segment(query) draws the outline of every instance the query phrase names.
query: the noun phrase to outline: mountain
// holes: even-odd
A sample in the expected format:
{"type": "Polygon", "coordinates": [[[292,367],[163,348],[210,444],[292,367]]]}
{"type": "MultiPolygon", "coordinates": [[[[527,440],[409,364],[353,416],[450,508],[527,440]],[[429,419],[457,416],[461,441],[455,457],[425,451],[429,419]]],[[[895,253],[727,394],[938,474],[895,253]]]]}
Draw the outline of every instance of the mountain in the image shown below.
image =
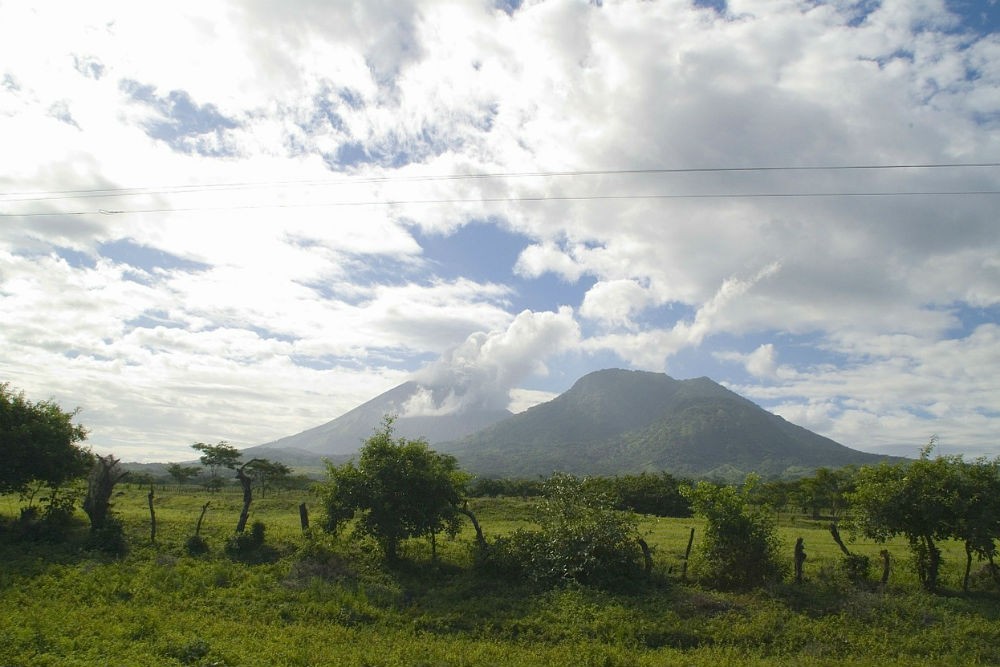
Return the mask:
{"type": "Polygon", "coordinates": [[[580,474],[610,474],[665,470],[676,475],[739,478],[751,471],[767,476],[804,474],[815,468],[879,462],[888,457],[856,451],[784,420],[707,378],[677,380],[661,373],[612,369],[587,374],[559,397],[492,425],[457,442],[437,447],[456,456],[464,469],[486,476],[532,477],[558,471],[580,474]]]}
{"type": "MultiPolygon", "coordinates": [[[[449,393],[441,389],[433,390],[411,381],[402,384],[374,398],[327,423],[244,451],[245,456],[264,449],[273,453],[268,458],[275,458],[274,450],[294,449],[320,457],[342,458],[355,453],[387,414],[405,415],[408,404],[421,399],[432,405],[441,405],[449,393]]],[[[451,414],[438,415],[430,414],[398,417],[395,423],[395,435],[412,439],[425,438],[431,444],[459,440],[512,415],[508,410],[493,410],[473,407],[451,414]]]]}

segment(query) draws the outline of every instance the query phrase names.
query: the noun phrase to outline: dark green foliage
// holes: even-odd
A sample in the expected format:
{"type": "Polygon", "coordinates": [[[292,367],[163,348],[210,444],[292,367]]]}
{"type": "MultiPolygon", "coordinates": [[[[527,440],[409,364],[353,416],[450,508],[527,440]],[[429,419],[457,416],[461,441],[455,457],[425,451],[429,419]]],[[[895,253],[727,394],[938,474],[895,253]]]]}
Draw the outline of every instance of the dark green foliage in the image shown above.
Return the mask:
{"type": "Polygon", "coordinates": [[[265,542],[265,534],[266,530],[264,522],[256,521],[251,526],[250,532],[237,533],[227,541],[224,550],[227,556],[234,560],[249,563],[257,563],[268,562],[278,555],[275,550],[268,547],[265,542]]]}
{"type": "Polygon", "coordinates": [[[11,525],[11,537],[16,540],[56,542],[65,540],[70,530],[80,524],[75,515],[75,507],[78,497],[76,493],[62,489],[50,489],[50,495],[39,499],[44,503],[41,508],[37,506],[21,507],[19,518],[11,525]]]}
{"type": "MultiPolygon", "coordinates": [[[[202,470],[196,466],[185,466],[178,463],[169,463],[166,468],[167,472],[177,484],[183,484],[199,475],[202,470]]],[[[133,480],[136,479],[133,475],[133,480]]]]}
{"type": "Polygon", "coordinates": [[[608,478],[588,478],[588,485],[593,485],[595,489],[608,494],[614,499],[615,507],[620,510],[633,511],[639,514],[668,517],[689,517],[692,513],[690,502],[680,492],[681,481],[665,472],[659,474],[645,473],[634,475],[624,475],[608,478]]]}
{"type": "Polygon", "coordinates": [[[127,539],[125,534],[124,525],[120,518],[113,516],[109,516],[98,526],[91,528],[86,545],[90,549],[96,550],[115,557],[124,557],[128,552],[129,548],[127,539]]]}
{"type": "Polygon", "coordinates": [[[868,581],[871,573],[871,560],[868,556],[861,554],[851,554],[842,556],[840,565],[845,574],[852,583],[858,584],[868,581]]]}
{"type": "Polygon", "coordinates": [[[217,490],[223,486],[224,482],[219,476],[220,469],[235,469],[239,463],[242,453],[226,441],[220,441],[216,446],[199,442],[190,446],[201,453],[200,460],[203,465],[209,468],[210,474],[205,486],[211,490],[217,490]]]}
{"type": "Polygon", "coordinates": [[[542,496],[543,486],[542,480],[536,479],[504,478],[478,478],[469,485],[469,495],[475,497],[520,497],[525,498],[542,496]]]}
{"type": "Polygon", "coordinates": [[[287,465],[264,458],[255,458],[247,463],[244,467],[245,472],[250,478],[253,484],[258,490],[259,497],[264,498],[266,490],[283,486],[290,477],[292,470],[287,465]]]}
{"type": "Polygon", "coordinates": [[[174,658],[184,665],[200,665],[205,658],[210,654],[211,649],[209,643],[202,639],[196,639],[177,646],[169,648],[165,653],[170,657],[174,658]]]}
{"type": "Polygon", "coordinates": [[[811,476],[803,478],[794,483],[790,492],[790,500],[795,503],[804,511],[808,512],[813,519],[819,519],[822,513],[826,511],[826,516],[835,520],[839,518],[848,504],[847,496],[854,491],[856,468],[850,466],[836,470],[825,468],[819,468],[811,476]]]}
{"type": "Polygon", "coordinates": [[[430,537],[433,545],[437,533],[456,535],[460,525],[458,507],[464,498],[468,476],[459,470],[455,458],[431,451],[424,441],[393,438],[393,419],[387,417],[382,426],[366,442],[361,449],[357,466],[352,461],[340,466],[328,465],[328,481],[319,488],[326,514],[325,529],[335,533],[358,512],[356,531],[376,539],[388,560],[396,560],[399,542],[409,537],[430,537]]]}
{"type": "Polygon", "coordinates": [[[856,479],[856,491],[849,495],[852,507],[851,525],[855,531],[880,542],[901,534],[908,540],[916,571],[925,588],[932,591],[937,589],[942,557],[939,541],[951,538],[965,542],[968,555],[965,583],[967,587],[972,555],[991,560],[995,554],[995,540],[1000,537],[1000,462],[981,459],[971,464],[956,456],[940,456],[930,459],[933,441],[923,451],[919,459],[910,463],[861,468],[856,479]]]}
{"type": "Polygon", "coordinates": [[[209,552],[209,546],[206,540],[199,535],[192,535],[185,541],[185,548],[188,554],[192,556],[198,556],[206,554],[209,552]]]}
{"type": "Polygon", "coordinates": [[[587,489],[586,482],[570,475],[556,474],[545,481],[543,500],[538,504],[534,519],[540,527],[536,530],[519,529],[493,543],[487,553],[485,564],[505,574],[518,576],[543,585],[569,581],[591,584],[608,584],[635,577],[642,572],[637,520],[634,514],[615,510],[611,497],[587,489]]]}
{"type": "Polygon", "coordinates": [[[780,545],[773,517],[750,503],[757,478],[750,475],[742,488],[719,486],[706,482],[700,482],[694,487],[684,487],[684,492],[691,501],[695,513],[705,518],[706,524],[698,550],[700,575],[707,583],[722,589],[737,589],[761,586],[780,580],[785,570],[780,557],[780,545]]]}
{"type": "Polygon", "coordinates": [[[25,398],[23,392],[14,392],[8,383],[0,383],[0,456],[3,462],[0,466],[0,493],[25,491],[32,482],[40,482],[49,487],[57,487],[85,474],[90,466],[92,458],[89,451],[77,445],[87,437],[86,429],[71,422],[79,411],[65,412],[52,401],[33,402],[25,398]]]}

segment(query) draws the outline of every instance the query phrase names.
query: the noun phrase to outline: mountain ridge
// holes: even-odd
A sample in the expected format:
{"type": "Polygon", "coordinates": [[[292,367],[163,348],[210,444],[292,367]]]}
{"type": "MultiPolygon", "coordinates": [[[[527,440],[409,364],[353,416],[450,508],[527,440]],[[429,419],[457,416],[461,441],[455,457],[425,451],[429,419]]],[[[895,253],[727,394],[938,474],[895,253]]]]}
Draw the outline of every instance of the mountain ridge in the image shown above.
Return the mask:
{"type": "Polygon", "coordinates": [[[679,381],[661,373],[606,368],[584,376],[561,396],[497,423],[458,442],[442,444],[441,449],[455,456],[466,470],[488,476],[520,476],[545,475],[555,471],[602,475],[665,470],[675,475],[735,477],[752,471],[767,476],[795,475],[815,468],[879,462],[889,457],[857,451],[791,423],[705,377],[679,381]]]}
{"type": "Polygon", "coordinates": [[[706,377],[678,380],[663,373],[608,368],[581,376],[565,393],[516,415],[506,411],[475,409],[452,414],[404,415],[410,405],[421,397],[438,407],[452,394],[445,388],[430,389],[410,380],[324,424],[244,451],[265,451],[269,454],[286,449],[300,457],[310,453],[340,462],[352,456],[388,413],[400,415],[394,424],[396,435],[410,439],[423,438],[436,450],[454,455],[463,469],[482,476],[534,477],[558,471],[579,474],[610,475],[650,471],[697,477],[739,478],[751,471],[767,476],[795,476],[809,473],[812,469],[902,459],[856,451],[785,420],[706,377]]]}

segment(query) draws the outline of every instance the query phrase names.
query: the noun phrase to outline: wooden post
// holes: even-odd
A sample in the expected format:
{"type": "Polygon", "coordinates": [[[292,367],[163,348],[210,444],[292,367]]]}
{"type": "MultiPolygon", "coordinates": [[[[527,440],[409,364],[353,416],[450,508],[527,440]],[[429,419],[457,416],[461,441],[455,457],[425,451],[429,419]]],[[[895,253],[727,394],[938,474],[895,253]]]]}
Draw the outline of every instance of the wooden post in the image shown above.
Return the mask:
{"type": "Polygon", "coordinates": [[[806,553],[804,551],[804,542],[802,537],[798,537],[794,549],[795,584],[801,584],[803,579],[803,565],[807,557],[806,553]]]}
{"type": "Polygon", "coordinates": [[[653,563],[651,551],[646,541],[642,537],[638,538],[638,543],[642,553],[644,562],[644,570],[646,574],[650,573],[652,569],[653,563]]]}
{"type": "Polygon", "coordinates": [[[151,544],[155,545],[156,541],[156,520],[154,508],[154,490],[153,485],[151,482],[147,498],[151,521],[150,534],[150,538],[151,544]]]}
{"type": "Polygon", "coordinates": [[[880,554],[883,560],[883,570],[880,585],[880,589],[883,593],[884,591],[890,576],[890,555],[888,550],[883,549],[880,554]]]}
{"type": "Polygon", "coordinates": [[[682,570],[682,581],[686,579],[687,569],[691,551],[692,549],[695,532],[695,527],[690,529],[689,539],[687,543],[682,570]]]}
{"type": "Polygon", "coordinates": [[[303,532],[307,532],[309,528],[309,517],[307,508],[306,503],[302,502],[299,506],[300,523],[303,532]]]}
{"type": "Polygon", "coordinates": [[[196,527],[195,536],[200,536],[200,531],[204,517],[210,504],[210,500],[203,505],[196,527]]]}

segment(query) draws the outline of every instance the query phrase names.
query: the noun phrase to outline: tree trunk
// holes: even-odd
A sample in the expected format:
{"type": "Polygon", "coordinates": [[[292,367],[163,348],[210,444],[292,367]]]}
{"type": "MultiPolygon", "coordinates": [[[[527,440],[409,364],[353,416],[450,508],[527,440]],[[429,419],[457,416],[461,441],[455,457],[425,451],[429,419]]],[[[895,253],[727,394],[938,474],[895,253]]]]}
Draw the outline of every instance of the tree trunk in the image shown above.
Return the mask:
{"type": "Polygon", "coordinates": [[[846,557],[853,556],[844,543],[839,533],[836,523],[830,523],[829,530],[835,542],[846,557]]]}
{"type": "Polygon", "coordinates": [[[243,533],[248,519],[250,505],[252,501],[252,495],[251,478],[245,474],[242,465],[237,471],[236,476],[242,486],[243,492],[243,504],[236,531],[239,534],[243,533]]]}
{"type": "Polygon", "coordinates": [[[150,538],[151,544],[155,545],[156,541],[156,520],[154,508],[154,489],[151,483],[148,495],[148,504],[150,515],[151,526],[150,527],[150,538]]]}
{"type": "Polygon", "coordinates": [[[122,471],[118,466],[119,461],[111,455],[103,456],[97,456],[88,481],[88,491],[82,507],[90,519],[92,531],[104,526],[111,506],[110,501],[114,487],[121,479],[127,475],[127,471],[122,471]]]}
{"type": "Polygon", "coordinates": [[[252,478],[247,475],[244,469],[251,464],[260,461],[257,457],[246,462],[236,469],[236,477],[240,483],[243,491],[243,506],[237,526],[236,531],[239,535],[243,533],[248,519],[250,505],[252,501],[252,478]]]}
{"type": "Polygon", "coordinates": [[[966,541],[965,545],[966,557],[966,565],[963,580],[963,592],[968,592],[971,569],[973,557],[973,551],[970,542],[966,541]]]}
{"type": "Polygon", "coordinates": [[[476,538],[477,544],[481,552],[486,552],[488,547],[487,543],[484,537],[482,530],[478,521],[474,514],[466,507],[456,507],[456,510],[469,518],[476,532],[476,538]]]}
{"type": "Polygon", "coordinates": [[[927,590],[933,592],[937,590],[938,586],[938,579],[941,557],[941,553],[930,535],[925,535],[923,539],[927,550],[927,563],[926,578],[924,583],[927,590]]]}

